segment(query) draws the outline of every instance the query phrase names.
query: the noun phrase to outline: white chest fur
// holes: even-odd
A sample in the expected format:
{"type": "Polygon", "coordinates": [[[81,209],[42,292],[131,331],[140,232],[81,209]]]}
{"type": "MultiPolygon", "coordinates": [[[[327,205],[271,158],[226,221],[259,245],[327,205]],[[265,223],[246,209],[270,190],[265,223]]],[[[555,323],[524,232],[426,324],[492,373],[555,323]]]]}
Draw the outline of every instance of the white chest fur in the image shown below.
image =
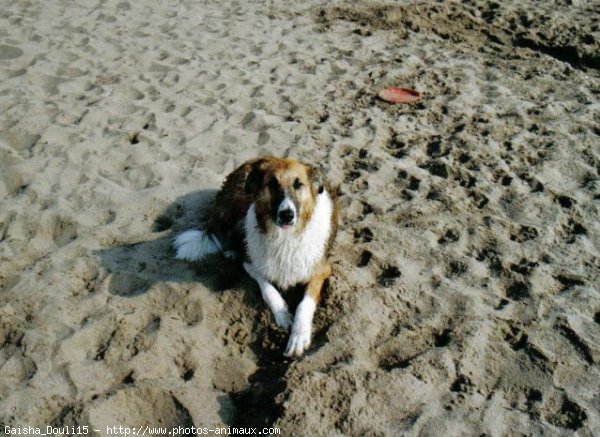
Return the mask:
{"type": "Polygon", "coordinates": [[[275,283],[284,288],[308,281],[312,277],[315,266],[324,256],[328,239],[331,233],[331,217],[333,210],[332,200],[326,190],[317,197],[315,208],[311,218],[300,235],[296,235],[292,232],[277,227],[266,235],[261,233],[257,222],[255,205],[253,203],[248,210],[244,223],[247,249],[253,267],[268,280],[275,283]]]}

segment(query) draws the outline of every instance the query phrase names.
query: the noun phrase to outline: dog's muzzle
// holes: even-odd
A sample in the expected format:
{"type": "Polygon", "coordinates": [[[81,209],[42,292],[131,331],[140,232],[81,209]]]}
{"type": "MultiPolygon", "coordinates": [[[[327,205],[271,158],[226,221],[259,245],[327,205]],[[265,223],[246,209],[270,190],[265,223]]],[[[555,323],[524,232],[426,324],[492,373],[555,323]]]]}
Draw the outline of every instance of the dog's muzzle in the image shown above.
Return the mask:
{"type": "Polygon", "coordinates": [[[280,226],[291,226],[295,224],[296,220],[296,209],[294,204],[289,198],[285,198],[280,204],[278,209],[277,218],[277,224],[280,226]]]}

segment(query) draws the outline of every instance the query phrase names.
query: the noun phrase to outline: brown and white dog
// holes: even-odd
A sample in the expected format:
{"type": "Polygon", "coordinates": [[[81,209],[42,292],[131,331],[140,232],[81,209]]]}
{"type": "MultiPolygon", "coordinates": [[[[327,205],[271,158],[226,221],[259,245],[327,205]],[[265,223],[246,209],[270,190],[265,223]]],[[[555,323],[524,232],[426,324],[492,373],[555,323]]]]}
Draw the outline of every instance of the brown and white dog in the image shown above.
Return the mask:
{"type": "Polygon", "coordinates": [[[174,242],[177,258],[193,261],[200,260],[209,254],[221,252],[228,257],[237,251],[242,255],[244,269],[259,285],[263,298],[273,313],[278,326],[285,329],[292,329],[285,352],[286,356],[300,355],[309,347],[311,340],[312,321],[324,282],[331,274],[331,269],[327,261],[327,254],[334,240],[337,228],[337,205],[335,193],[330,189],[317,170],[295,160],[264,157],[246,162],[228,176],[219,192],[209,213],[203,230],[189,230],[177,236],[174,242]],[[306,284],[305,294],[292,319],[287,305],[276,287],[286,289],[299,284],[306,284]]]}

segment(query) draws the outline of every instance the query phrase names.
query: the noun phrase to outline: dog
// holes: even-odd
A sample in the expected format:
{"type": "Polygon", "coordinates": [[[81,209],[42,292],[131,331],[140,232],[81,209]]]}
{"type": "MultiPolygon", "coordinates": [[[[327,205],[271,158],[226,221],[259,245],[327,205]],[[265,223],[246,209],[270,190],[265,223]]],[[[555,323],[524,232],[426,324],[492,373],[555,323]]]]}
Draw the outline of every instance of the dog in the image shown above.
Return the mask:
{"type": "Polygon", "coordinates": [[[311,344],[312,322],[324,283],[333,273],[326,258],[336,236],[338,213],[337,194],[317,169],[292,159],[284,159],[268,156],[245,162],[227,177],[208,212],[203,229],[186,231],[175,238],[174,243],[176,258],[191,261],[198,261],[210,254],[221,253],[229,257],[240,255],[246,272],[258,284],[263,298],[272,312],[277,326],[291,331],[284,356],[300,356],[311,344]],[[287,304],[276,287],[285,290],[298,285],[305,285],[305,293],[292,318],[287,304]]]}

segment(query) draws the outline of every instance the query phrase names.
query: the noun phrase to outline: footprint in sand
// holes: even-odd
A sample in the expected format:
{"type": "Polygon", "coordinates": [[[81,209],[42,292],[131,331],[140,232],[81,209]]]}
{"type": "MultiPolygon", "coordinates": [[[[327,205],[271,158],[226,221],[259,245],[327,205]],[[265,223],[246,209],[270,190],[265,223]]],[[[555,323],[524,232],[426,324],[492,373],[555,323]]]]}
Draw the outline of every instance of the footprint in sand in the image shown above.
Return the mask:
{"type": "Polygon", "coordinates": [[[15,46],[5,45],[0,45],[0,60],[8,60],[17,58],[23,55],[23,50],[15,46]]]}

